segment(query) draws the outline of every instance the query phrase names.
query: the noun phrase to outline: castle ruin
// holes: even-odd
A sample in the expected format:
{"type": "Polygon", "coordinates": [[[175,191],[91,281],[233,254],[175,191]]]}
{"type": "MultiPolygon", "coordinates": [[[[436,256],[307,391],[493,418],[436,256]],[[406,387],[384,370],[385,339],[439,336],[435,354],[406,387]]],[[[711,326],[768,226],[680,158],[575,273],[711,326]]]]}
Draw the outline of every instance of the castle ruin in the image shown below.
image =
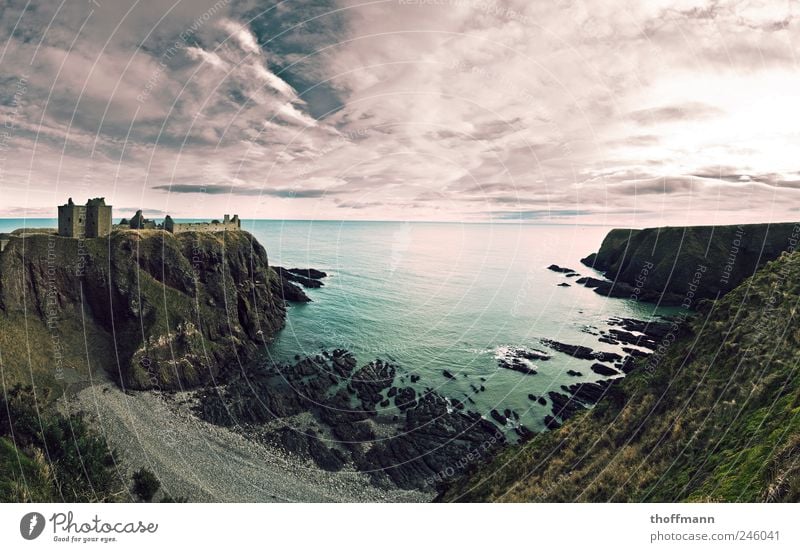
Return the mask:
{"type": "Polygon", "coordinates": [[[104,198],[97,198],[91,199],[84,205],[76,205],[70,197],[67,203],[58,207],[58,235],[66,237],[83,237],[90,238],[103,237],[109,235],[112,229],[112,206],[105,204],[104,198]]]}
{"type": "Polygon", "coordinates": [[[222,222],[215,220],[208,222],[200,222],[178,223],[174,222],[171,216],[167,215],[164,221],[163,226],[164,230],[175,234],[185,232],[212,232],[233,231],[241,229],[241,221],[236,213],[232,218],[226,213],[222,222]]]}
{"type": "MultiPolygon", "coordinates": [[[[106,205],[104,197],[91,199],[84,205],[76,205],[70,197],[67,203],[58,207],[58,235],[63,237],[84,238],[93,238],[109,236],[114,228],[136,230],[164,230],[174,234],[186,232],[213,232],[236,231],[241,229],[241,222],[238,215],[224,215],[223,221],[216,220],[200,222],[176,222],[168,214],[161,225],[153,221],[145,218],[141,209],[129,220],[124,219],[117,225],[113,225],[112,218],[112,206],[106,205]]],[[[3,249],[7,242],[6,238],[0,244],[3,249]]]]}

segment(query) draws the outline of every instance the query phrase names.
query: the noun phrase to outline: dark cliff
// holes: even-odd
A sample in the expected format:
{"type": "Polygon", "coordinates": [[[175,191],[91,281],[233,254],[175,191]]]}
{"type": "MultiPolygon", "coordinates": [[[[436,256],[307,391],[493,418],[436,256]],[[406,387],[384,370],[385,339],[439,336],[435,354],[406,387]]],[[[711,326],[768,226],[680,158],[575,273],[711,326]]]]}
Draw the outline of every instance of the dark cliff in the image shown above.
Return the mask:
{"type": "Polygon", "coordinates": [[[110,237],[81,240],[42,234],[13,238],[0,257],[0,343],[4,372],[6,379],[46,384],[103,369],[124,387],[136,389],[177,389],[201,385],[248,362],[284,324],[285,308],[275,273],[269,267],[266,250],[247,232],[173,234],[155,231],[115,231],[110,237]]]}
{"type": "Polygon", "coordinates": [[[800,348],[800,251],[773,260],[720,300],[708,302],[696,317],[659,340],[667,347],[663,354],[640,360],[627,377],[611,381],[598,405],[571,418],[560,429],[540,434],[524,445],[508,448],[492,461],[442,491],[441,501],[526,501],[559,502],[651,501],[658,502],[697,501],[772,501],[797,502],[800,497],[800,375],[797,352],[800,348]]]}
{"type": "Polygon", "coordinates": [[[778,224],[756,224],[732,226],[700,226],[651,228],[639,230],[629,229],[615,229],[609,232],[597,253],[582,259],[583,263],[598,270],[615,283],[614,288],[600,287],[597,292],[618,297],[631,297],[664,304],[681,304],[688,296],[692,307],[698,299],[714,298],[733,289],[767,262],[775,259],[783,252],[795,248],[800,238],[800,223],[782,223],[778,224]]]}

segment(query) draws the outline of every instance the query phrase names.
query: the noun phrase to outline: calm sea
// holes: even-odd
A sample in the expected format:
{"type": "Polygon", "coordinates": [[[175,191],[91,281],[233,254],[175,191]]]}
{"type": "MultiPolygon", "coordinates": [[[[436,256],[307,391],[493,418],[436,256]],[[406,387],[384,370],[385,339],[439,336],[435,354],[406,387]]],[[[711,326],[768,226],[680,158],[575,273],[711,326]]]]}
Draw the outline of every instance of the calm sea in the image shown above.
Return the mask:
{"type": "MultiPolygon", "coordinates": [[[[588,369],[591,363],[548,350],[539,340],[546,338],[613,352],[619,348],[597,342],[596,336],[587,332],[607,328],[608,317],[621,316],[644,319],[676,312],[629,300],[606,298],[580,286],[560,287],[556,284],[575,280],[546,269],[552,263],[573,268],[583,275],[598,275],[578,260],[597,249],[609,228],[582,226],[540,226],[536,225],[377,222],[243,221],[243,228],[253,233],[267,249],[271,263],[290,267],[313,267],[329,272],[323,288],[306,290],[313,303],[290,306],[287,325],[269,351],[276,361],[290,360],[297,354],[315,354],[322,348],[344,347],[355,352],[361,364],[378,357],[395,361],[406,373],[420,375],[419,388],[433,387],[445,395],[464,401],[468,395],[475,403],[468,406],[486,415],[492,408],[516,410],[527,427],[537,431],[551,408],[528,400],[529,393],[540,396],[565,384],[601,379],[588,369]],[[497,359],[512,347],[528,347],[553,353],[552,360],[536,362],[537,375],[528,375],[498,367],[497,359]],[[582,372],[581,378],[565,374],[570,369],[582,372]],[[456,375],[456,380],[443,377],[444,369],[456,375]]],[[[0,220],[0,233],[22,226],[21,220],[0,220]]],[[[55,220],[27,219],[27,227],[55,226],[55,220]]]]}

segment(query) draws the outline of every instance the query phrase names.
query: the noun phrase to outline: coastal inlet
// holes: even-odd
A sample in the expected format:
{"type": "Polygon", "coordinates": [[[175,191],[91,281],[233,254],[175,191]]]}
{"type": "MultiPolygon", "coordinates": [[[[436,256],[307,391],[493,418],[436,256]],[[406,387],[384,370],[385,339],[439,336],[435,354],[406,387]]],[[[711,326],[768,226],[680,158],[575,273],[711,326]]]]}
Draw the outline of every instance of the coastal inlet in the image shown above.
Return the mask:
{"type": "Polygon", "coordinates": [[[561,420],[562,396],[573,397],[568,387],[623,376],[626,358],[650,352],[655,336],[645,339],[642,329],[651,334],[663,330],[639,324],[643,321],[661,321],[682,311],[675,308],[657,308],[648,303],[604,297],[575,282],[582,277],[602,278],[600,274],[579,261],[597,249],[609,229],[507,225],[469,225],[421,223],[299,222],[244,221],[243,228],[253,233],[270,253],[271,262],[283,266],[314,266],[327,272],[323,286],[304,290],[312,302],[289,305],[286,326],[269,348],[267,362],[293,363],[296,355],[313,357],[336,348],[347,350],[363,363],[378,359],[392,363],[417,394],[429,389],[484,416],[514,440],[545,429],[552,419],[561,420]],[[557,346],[555,342],[579,348],[575,350],[557,346]],[[567,270],[547,269],[551,264],[567,270]]]}

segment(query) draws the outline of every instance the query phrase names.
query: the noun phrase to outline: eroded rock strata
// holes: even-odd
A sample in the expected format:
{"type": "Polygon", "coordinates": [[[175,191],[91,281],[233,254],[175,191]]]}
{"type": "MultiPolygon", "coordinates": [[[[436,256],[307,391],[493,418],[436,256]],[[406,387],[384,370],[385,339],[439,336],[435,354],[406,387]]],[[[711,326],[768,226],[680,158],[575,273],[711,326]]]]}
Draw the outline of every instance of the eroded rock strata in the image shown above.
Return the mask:
{"type": "Polygon", "coordinates": [[[496,426],[476,413],[465,410],[463,403],[445,397],[430,389],[422,391],[398,385],[399,366],[378,359],[359,368],[355,357],[347,351],[336,350],[300,360],[292,365],[276,365],[253,368],[245,375],[234,376],[224,386],[209,388],[199,393],[196,411],[201,418],[219,425],[240,427],[249,437],[278,443],[291,452],[311,459],[323,469],[338,470],[348,463],[371,476],[377,485],[389,483],[405,489],[428,489],[463,472],[467,466],[491,456],[506,442],[505,436],[496,426]]]}

